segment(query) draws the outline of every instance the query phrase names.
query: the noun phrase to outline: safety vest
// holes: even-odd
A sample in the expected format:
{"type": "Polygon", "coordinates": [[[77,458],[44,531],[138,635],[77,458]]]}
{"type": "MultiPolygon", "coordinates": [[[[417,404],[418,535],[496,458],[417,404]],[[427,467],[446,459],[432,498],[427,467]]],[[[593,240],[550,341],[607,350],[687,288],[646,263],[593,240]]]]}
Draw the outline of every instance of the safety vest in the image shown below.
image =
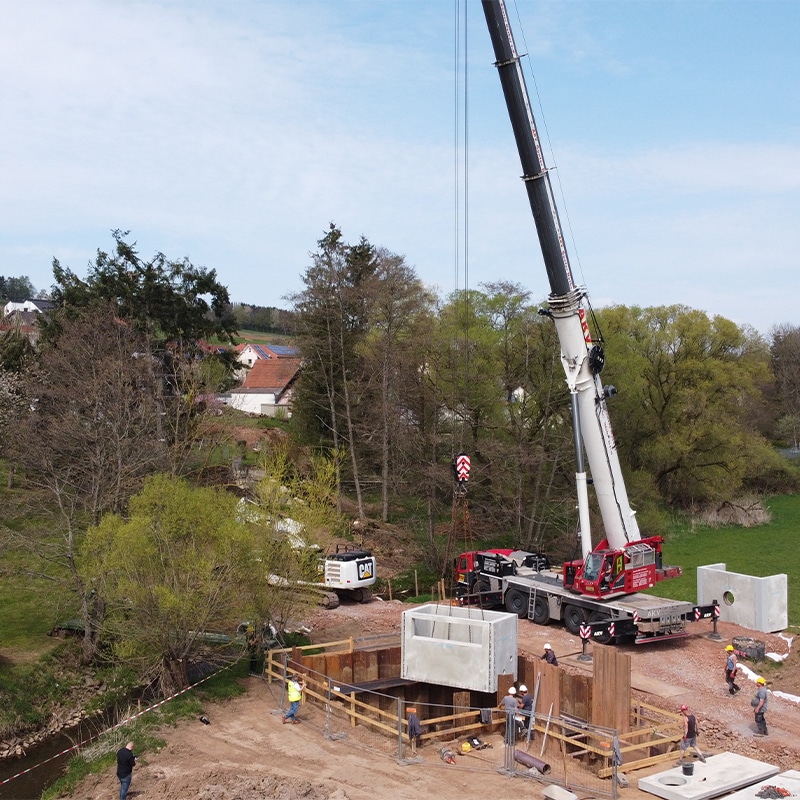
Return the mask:
{"type": "Polygon", "coordinates": [[[296,702],[301,700],[302,695],[301,690],[298,684],[294,681],[289,680],[287,690],[288,701],[292,702],[296,702]]]}

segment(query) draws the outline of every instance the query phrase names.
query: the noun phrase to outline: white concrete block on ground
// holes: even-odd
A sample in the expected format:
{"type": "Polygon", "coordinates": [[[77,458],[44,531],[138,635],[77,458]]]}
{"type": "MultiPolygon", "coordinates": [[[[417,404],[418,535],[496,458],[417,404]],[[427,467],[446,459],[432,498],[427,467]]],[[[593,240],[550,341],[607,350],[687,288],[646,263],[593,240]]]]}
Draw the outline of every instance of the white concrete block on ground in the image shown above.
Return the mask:
{"type": "Polygon", "coordinates": [[[744,627],[764,632],[775,632],[784,630],[788,624],[788,579],[786,574],[759,577],[726,571],[725,562],[697,567],[698,603],[705,606],[716,599],[720,605],[720,621],[735,623],[744,627]]]}
{"type": "Polygon", "coordinates": [[[780,790],[785,790],[796,796],[800,794],[800,771],[796,770],[789,770],[754,784],[731,795],[724,800],[761,800],[757,796],[758,792],[762,791],[766,786],[773,786],[780,790]]]}
{"type": "Polygon", "coordinates": [[[577,795],[562,787],[557,785],[549,785],[542,792],[543,796],[549,800],[578,800],[577,795]]]}
{"type": "Polygon", "coordinates": [[[777,774],[780,770],[777,766],[736,754],[727,752],[708,757],[706,763],[694,762],[693,774],[688,776],[683,774],[683,768],[679,766],[638,780],[638,789],[668,800],[704,800],[726,794],[763,781],[777,774]]]}

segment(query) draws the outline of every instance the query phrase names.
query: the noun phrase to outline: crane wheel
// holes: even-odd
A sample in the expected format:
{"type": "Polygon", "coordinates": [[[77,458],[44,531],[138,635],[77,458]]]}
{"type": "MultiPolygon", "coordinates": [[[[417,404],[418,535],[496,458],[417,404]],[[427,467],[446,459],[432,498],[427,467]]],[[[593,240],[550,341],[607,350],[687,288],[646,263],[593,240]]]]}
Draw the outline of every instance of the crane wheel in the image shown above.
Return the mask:
{"type": "Polygon", "coordinates": [[[568,605],[563,608],[563,617],[564,625],[571,634],[576,635],[580,635],[580,626],[586,622],[586,615],[584,609],[577,606],[568,605]]]}
{"type": "Polygon", "coordinates": [[[548,600],[544,597],[536,597],[533,610],[533,623],[540,625],[546,625],[549,621],[550,617],[548,600]]]}
{"type": "Polygon", "coordinates": [[[517,590],[512,589],[507,592],[505,600],[505,608],[510,613],[516,614],[519,618],[523,618],[527,617],[528,609],[528,599],[527,595],[517,590]]]}
{"type": "Polygon", "coordinates": [[[489,582],[486,580],[478,580],[475,585],[473,592],[477,597],[476,603],[482,608],[489,608],[491,605],[487,596],[491,589],[489,582]]]}

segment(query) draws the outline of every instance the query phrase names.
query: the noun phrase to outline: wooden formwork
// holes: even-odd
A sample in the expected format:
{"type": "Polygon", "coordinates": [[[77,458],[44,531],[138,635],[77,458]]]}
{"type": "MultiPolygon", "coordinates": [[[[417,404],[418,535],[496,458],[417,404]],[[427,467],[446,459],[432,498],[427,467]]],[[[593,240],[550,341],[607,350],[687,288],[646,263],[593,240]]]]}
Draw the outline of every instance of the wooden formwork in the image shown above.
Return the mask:
{"type": "MultiPolygon", "coordinates": [[[[683,730],[681,717],[631,697],[630,656],[611,647],[593,646],[593,675],[572,674],[532,656],[520,655],[518,662],[518,683],[525,683],[536,700],[531,736],[537,743],[535,749],[552,756],[579,760],[601,778],[611,776],[615,734],[623,769],[632,770],[672,759],[683,730]]],[[[431,711],[439,707],[444,713],[426,716],[423,740],[436,738],[446,740],[504,729],[505,715],[496,706],[514,680],[512,675],[499,677],[497,696],[483,702],[492,709],[475,708],[471,693],[401,679],[401,646],[395,645],[361,650],[354,639],[267,652],[264,677],[270,681],[283,681],[287,671],[302,671],[307,678],[307,699],[324,704],[335,698],[340,709],[349,716],[351,725],[364,724],[387,735],[397,736],[400,704],[425,704],[431,711]],[[485,718],[491,709],[490,722],[485,718]]],[[[400,720],[404,734],[408,721],[400,720]]]]}

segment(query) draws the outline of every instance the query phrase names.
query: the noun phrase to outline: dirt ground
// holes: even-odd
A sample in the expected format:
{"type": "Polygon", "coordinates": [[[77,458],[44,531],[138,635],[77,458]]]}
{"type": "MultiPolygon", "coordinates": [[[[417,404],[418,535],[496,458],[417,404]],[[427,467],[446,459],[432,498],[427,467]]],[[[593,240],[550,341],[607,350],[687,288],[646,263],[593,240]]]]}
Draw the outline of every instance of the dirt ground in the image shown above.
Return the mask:
{"type": "MultiPolygon", "coordinates": [[[[326,739],[313,725],[282,725],[273,689],[258,678],[248,678],[245,696],[205,709],[210,725],[191,720],[161,732],[167,744],[159,753],[144,753],[135,771],[129,797],[180,800],[191,797],[206,800],[253,800],[260,798],[324,800],[406,800],[413,797],[434,797],[438,800],[463,800],[468,796],[508,797],[520,792],[502,772],[474,771],[465,756],[452,766],[442,762],[435,747],[420,750],[425,766],[398,764],[397,755],[382,755],[326,739]]],[[[767,738],[756,737],[749,701],[755,690],[754,679],[741,678],[742,692],[732,698],[724,682],[724,647],[735,636],[750,636],[765,642],[767,651],[791,655],[780,667],[763,667],[771,689],[800,697],[800,658],[787,640],[722,623],[717,626],[723,641],[710,640],[711,623],[702,622],[692,625],[692,634],[686,641],[625,648],[632,656],[632,674],[670,683],[670,691],[634,693],[653,705],[676,711],[683,702],[696,712],[701,732],[699,745],[707,754],[730,751],[792,770],[800,763],[800,740],[797,736],[798,702],[772,694],[767,717],[770,734],[767,738]]],[[[335,610],[314,612],[306,622],[312,627],[312,641],[319,642],[399,631],[400,615],[409,606],[375,599],[368,605],[344,604],[335,610]]],[[[520,620],[518,649],[539,655],[548,641],[560,657],[581,652],[580,640],[559,627],[542,627],[520,620]]],[[[74,796],[80,800],[106,800],[117,795],[118,783],[113,774],[87,778],[74,796]]],[[[635,788],[638,778],[663,770],[665,765],[627,774],[631,787],[619,790],[620,799],[653,798],[635,788]]],[[[539,795],[534,782],[525,791],[539,795]]],[[[576,670],[583,668],[567,663],[563,669],[576,670]]]]}

